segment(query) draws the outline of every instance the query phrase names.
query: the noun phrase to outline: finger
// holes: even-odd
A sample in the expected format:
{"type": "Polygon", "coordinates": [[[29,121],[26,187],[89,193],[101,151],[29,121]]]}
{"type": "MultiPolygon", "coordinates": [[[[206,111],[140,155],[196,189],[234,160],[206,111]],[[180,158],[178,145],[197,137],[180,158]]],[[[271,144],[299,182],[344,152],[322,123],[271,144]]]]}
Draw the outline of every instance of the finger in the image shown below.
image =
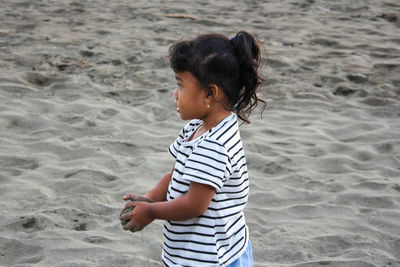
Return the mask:
{"type": "Polygon", "coordinates": [[[136,228],[134,229],[129,230],[133,233],[141,231],[143,229],[136,228]]]}
{"type": "Polygon", "coordinates": [[[124,196],[123,195],[123,200],[132,200],[132,195],[134,195],[130,193],[128,194],[124,196]]]}
{"type": "Polygon", "coordinates": [[[125,221],[127,221],[131,220],[131,215],[132,211],[128,212],[126,212],[121,214],[120,216],[120,220],[125,221]]]}
{"type": "Polygon", "coordinates": [[[140,228],[135,224],[134,224],[132,228],[129,230],[133,233],[139,231],[138,229],[140,228]]]}
{"type": "Polygon", "coordinates": [[[130,217],[131,211],[122,211],[119,218],[121,221],[129,221],[130,219],[130,217]]]}
{"type": "Polygon", "coordinates": [[[137,232],[143,230],[144,227],[141,227],[138,223],[137,225],[135,222],[134,227],[135,228],[131,229],[131,232],[137,232]]]}
{"type": "Polygon", "coordinates": [[[141,197],[137,200],[139,201],[151,203],[153,202],[148,198],[144,197],[141,197]]]}
{"type": "Polygon", "coordinates": [[[134,206],[130,206],[125,208],[121,211],[120,216],[120,220],[130,220],[132,211],[133,211],[135,207],[134,206]]]}
{"type": "Polygon", "coordinates": [[[134,230],[134,228],[138,227],[136,226],[137,224],[132,220],[131,220],[122,228],[125,230],[132,230],[130,231],[134,230]]]}

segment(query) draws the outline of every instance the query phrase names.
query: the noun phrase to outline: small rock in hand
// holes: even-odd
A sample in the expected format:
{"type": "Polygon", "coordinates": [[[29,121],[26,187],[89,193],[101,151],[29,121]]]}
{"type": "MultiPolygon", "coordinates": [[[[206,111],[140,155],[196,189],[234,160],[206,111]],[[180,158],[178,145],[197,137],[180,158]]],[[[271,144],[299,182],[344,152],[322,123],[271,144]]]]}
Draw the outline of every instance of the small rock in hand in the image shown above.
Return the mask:
{"type": "MultiPolygon", "coordinates": [[[[126,225],[130,220],[131,219],[125,220],[123,220],[122,217],[123,217],[130,214],[134,209],[136,207],[132,206],[122,210],[122,212],[120,214],[120,218],[121,224],[124,228],[126,225]]],[[[143,197],[144,198],[137,199],[136,202],[141,202],[139,201],[146,202],[153,202],[148,199],[143,197]]],[[[138,230],[132,229],[130,230],[133,232],[137,231],[138,230]]]]}

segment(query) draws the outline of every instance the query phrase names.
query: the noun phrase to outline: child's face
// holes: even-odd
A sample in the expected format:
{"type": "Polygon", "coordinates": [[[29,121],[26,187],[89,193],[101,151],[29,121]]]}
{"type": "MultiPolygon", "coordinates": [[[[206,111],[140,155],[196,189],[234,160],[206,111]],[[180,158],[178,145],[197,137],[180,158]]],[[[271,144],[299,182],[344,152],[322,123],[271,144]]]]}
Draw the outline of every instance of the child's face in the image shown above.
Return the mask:
{"type": "Polygon", "coordinates": [[[207,116],[208,109],[206,100],[207,98],[206,92],[195,77],[188,71],[184,71],[182,72],[174,73],[177,81],[178,87],[174,93],[175,103],[177,107],[177,111],[180,115],[181,119],[186,120],[197,119],[201,119],[207,116]]]}

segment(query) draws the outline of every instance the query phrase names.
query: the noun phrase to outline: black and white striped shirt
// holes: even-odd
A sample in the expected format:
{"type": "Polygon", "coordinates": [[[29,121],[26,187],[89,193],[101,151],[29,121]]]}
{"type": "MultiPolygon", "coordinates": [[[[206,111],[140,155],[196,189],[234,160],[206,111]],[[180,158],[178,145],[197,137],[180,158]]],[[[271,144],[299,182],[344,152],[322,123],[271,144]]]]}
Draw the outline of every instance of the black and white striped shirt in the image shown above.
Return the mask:
{"type": "Polygon", "coordinates": [[[245,250],[248,240],[248,231],[245,221],[243,210],[247,202],[249,187],[247,167],[236,115],[232,113],[216,126],[198,138],[188,141],[198,127],[202,124],[202,120],[192,120],[181,130],[178,137],[169,149],[170,154],[176,159],[175,167],[167,194],[167,201],[174,199],[188,192],[191,181],[209,185],[215,188],[216,192],[206,212],[200,216],[186,221],[166,221],[164,225],[164,235],[162,259],[166,266],[224,266],[236,260],[245,250]]]}

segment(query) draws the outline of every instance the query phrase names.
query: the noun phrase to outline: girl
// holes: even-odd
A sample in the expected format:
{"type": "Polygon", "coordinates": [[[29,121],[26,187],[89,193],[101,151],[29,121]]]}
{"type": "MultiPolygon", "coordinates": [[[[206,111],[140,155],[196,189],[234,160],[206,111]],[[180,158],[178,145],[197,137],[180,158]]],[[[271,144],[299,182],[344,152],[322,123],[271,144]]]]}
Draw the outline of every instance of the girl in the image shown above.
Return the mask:
{"type": "Polygon", "coordinates": [[[130,220],[123,229],[137,232],[156,219],[165,219],[162,259],[165,266],[253,266],[251,245],[243,211],[248,198],[249,185],[247,167],[238,126],[238,119],[249,124],[248,116],[260,100],[265,108],[265,102],[257,97],[256,92],[262,81],[258,72],[261,60],[261,55],[258,43],[249,33],[241,31],[231,40],[222,35],[214,34],[201,35],[194,39],[177,43],[170,48],[169,59],[177,81],[178,87],[174,93],[175,103],[181,119],[190,121],[180,132],[178,137],[168,150],[175,160],[172,170],[163,177],[155,187],[143,196],[128,194],[122,198],[129,201],[124,208],[135,207],[132,212],[121,216],[121,220],[130,220]]]}

